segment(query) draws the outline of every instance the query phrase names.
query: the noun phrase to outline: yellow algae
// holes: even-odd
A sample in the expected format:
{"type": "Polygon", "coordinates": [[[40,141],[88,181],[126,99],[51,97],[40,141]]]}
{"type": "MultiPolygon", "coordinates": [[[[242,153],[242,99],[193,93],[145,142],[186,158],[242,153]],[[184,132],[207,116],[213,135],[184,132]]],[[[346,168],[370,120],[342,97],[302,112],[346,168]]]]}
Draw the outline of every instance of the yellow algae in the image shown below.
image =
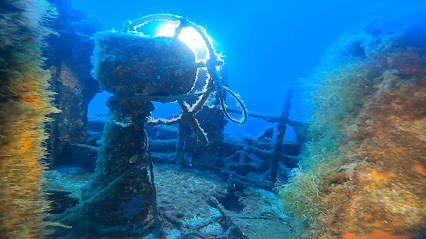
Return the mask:
{"type": "MultiPolygon", "coordinates": [[[[302,154],[301,167],[288,185],[284,185],[280,191],[286,211],[298,221],[303,221],[295,229],[296,238],[334,238],[338,239],[373,238],[413,238],[426,229],[425,197],[426,185],[424,181],[426,160],[424,153],[426,138],[426,114],[424,93],[426,88],[426,61],[418,55],[425,50],[400,45],[393,47],[395,39],[388,42],[380,38],[381,48],[374,45],[369,46],[370,41],[365,41],[367,54],[365,59],[347,59],[340,64],[335,65],[329,71],[315,76],[315,80],[312,100],[313,108],[309,131],[311,139],[302,154]],[[383,59],[387,59],[387,64],[383,64],[383,59]]],[[[366,39],[360,38],[361,43],[366,39]]]]}
{"type": "Polygon", "coordinates": [[[6,20],[0,24],[6,33],[2,34],[0,44],[6,43],[8,38],[13,39],[14,45],[1,46],[8,54],[7,59],[0,56],[0,60],[7,63],[7,69],[3,69],[2,85],[0,85],[0,96],[2,100],[0,104],[0,202],[0,232],[1,238],[41,238],[47,233],[45,229],[47,225],[44,219],[48,208],[48,203],[40,187],[43,181],[42,175],[44,171],[44,167],[41,161],[45,156],[46,150],[43,142],[47,137],[44,129],[48,114],[58,112],[51,104],[51,93],[48,89],[49,85],[49,75],[40,67],[44,60],[41,56],[41,48],[44,36],[48,31],[39,24],[42,19],[48,16],[49,7],[47,2],[43,1],[30,0],[28,1],[15,1],[10,5],[19,4],[19,12],[14,12],[10,21],[6,20]]]}

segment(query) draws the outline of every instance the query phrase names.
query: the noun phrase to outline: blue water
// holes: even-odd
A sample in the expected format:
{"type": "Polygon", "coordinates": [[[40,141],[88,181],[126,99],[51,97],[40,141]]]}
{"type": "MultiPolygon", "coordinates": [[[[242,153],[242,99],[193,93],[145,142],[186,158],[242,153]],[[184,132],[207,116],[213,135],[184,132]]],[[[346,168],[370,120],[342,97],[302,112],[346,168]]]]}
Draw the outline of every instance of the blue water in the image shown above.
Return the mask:
{"type": "MultiPolygon", "coordinates": [[[[99,18],[104,30],[116,29],[120,31],[123,22],[151,14],[162,13],[169,13],[183,16],[196,23],[205,27],[217,51],[224,53],[228,81],[231,88],[240,94],[248,109],[253,112],[272,115],[279,115],[284,99],[284,89],[291,88],[295,91],[290,116],[291,120],[306,121],[309,116],[309,105],[306,98],[308,94],[299,80],[308,76],[320,62],[329,45],[344,33],[354,29],[372,18],[392,16],[392,17],[409,12],[426,12],[426,1],[414,0],[409,1],[399,0],[372,0],[348,1],[334,0],[322,1],[312,0],[290,1],[277,0],[255,1],[238,0],[198,1],[178,1],[174,0],[152,1],[123,0],[119,1],[91,0],[73,0],[73,6],[84,11],[90,17],[99,18]]],[[[244,126],[227,125],[226,132],[238,136],[248,135],[255,136],[261,133],[268,124],[261,120],[250,118],[244,126]]],[[[89,106],[89,113],[103,113],[107,112],[104,102],[107,96],[100,93],[89,106]]],[[[177,108],[162,106],[154,115],[176,114],[177,108]]],[[[290,129],[286,137],[291,139],[295,135],[290,129]]]]}

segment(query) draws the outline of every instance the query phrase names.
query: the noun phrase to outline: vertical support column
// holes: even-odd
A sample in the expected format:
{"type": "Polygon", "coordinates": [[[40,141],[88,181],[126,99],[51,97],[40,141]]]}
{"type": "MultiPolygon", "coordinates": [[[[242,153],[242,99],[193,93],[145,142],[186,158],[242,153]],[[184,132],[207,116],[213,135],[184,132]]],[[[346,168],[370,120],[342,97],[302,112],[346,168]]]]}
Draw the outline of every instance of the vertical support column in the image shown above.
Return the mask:
{"type": "Polygon", "coordinates": [[[127,238],[140,237],[154,233],[158,225],[155,221],[155,189],[148,172],[148,140],[144,130],[144,123],[154,108],[151,102],[142,100],[116,100],[109,103],[110,108],[99,153],[95,177],[91,185],[91,195],[86,195],[95,199],[83,209],[83,216],[88,224],[80,225],[99,236],[119,238],[127,238]]]}
{"type": "Polygon", "coordinates": [[[286,130],[286,125],[288,121],[288,119],[291,103],[293,92],[291,89],[287,89],[285,96],[285,99],[280,118],[280,121],[278,122],[277,131],[276,141],[275,143],[274,150],[271,161],[270,178],[270,183],[275,184],[277,177],[277,173],[279,164],[279,160],[281,156],[282,150],[282,146],[284,137],[286,130]]]}
{"type": "Polygon", "coordinates": [[[178,125],[178,136],[176,146],[176,154],[175,158],[177,166],[178,165],[183,165],[184,163],[184,157],[186,141],[187,138],[189,133],[190,127],[189,125],[183,122],[180,122],[178,125]]]}

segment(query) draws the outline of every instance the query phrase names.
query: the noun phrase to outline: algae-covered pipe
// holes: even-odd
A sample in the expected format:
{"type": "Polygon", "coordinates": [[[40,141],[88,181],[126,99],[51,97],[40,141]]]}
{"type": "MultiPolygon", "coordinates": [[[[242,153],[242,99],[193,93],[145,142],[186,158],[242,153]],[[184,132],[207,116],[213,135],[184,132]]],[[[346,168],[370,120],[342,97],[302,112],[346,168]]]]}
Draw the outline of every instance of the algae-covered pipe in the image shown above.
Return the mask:
{"type": "Polygon", "coordinates": [[[148,170],[149,166],[147,150],[148,150],[147,137],[144,133],[144,122],[154,108],[150,101],[138,100],[130,100],[119,102],[113,102],[109,104],[109,112],[98,157],[96,173],[91,186],[91,192],[85,195],[92,200],[81,210],[85,220],[76,224],[76,226],[84,229],[85,233],[117,238],[128,238],[147,235],[155,232],[157,228],[154,220],[155,216],[153,207],[154,187],[150,179],[148,170]]]}
{"type": "Polygon", "coordinates": [[[100,83],[103,88],[114,95],[108,102],[109,112],[100,147],[95,175],[90,185],[90,189],[85,193],[83,202],[73,220],[69,220],[75,228],[79,228],[78,233],[85,235],[101,236],[109,238],[140,238],[147,235],[161,237],[161,226],[158,220],[155,189],[149,152],[148,140],[143,126],[154,109],[153,104],[149,101],[151,96],[166,96],[183,94],[189,92],[195,81],[197,65],[185,63],[195,63],[195,55],[185,44],[165,38],[143,37],[139,34],[131,33],[102,32],[95,34],[94,67],[94,76],[100,83]]]}
{"type": "Polygon", "coordinates": [[[275,184],[277,177],[279,159],[281,158],[282,146],[284,137],[286,130],[286,126],[288,119],[291,103],[292,96],[293,94],[292,90],[287,90],[285,97],[285,101],[282,110],[280,120],[278,123],[276,141],[271,161],[270,178],[271,184],[275,184]]]}

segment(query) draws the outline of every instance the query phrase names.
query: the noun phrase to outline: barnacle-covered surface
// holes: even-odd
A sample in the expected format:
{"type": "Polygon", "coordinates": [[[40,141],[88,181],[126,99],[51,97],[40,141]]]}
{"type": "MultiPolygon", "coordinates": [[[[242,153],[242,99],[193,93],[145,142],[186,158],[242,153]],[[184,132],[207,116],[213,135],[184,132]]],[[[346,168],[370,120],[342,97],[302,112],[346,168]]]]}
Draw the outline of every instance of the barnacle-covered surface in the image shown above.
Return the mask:
{"type": "Polygon", "coordinates": [[[56,18],[48,22],[48,27],[54,30],[57,34],[52,35],[45,40],[48,46],[43,49],[43,56],[47,58],[45,68],[49,69],[52,76],[51,82],[53,91],[55,91],[54,102],[56,107],[61,110],[61,114],[52,115],[53,121],[49,126],[50,137],[49,142],[50,166],[53,167],[66,164],[70,162],[71,151],[73,146],[70,144],[81,144],[85,143],[87,136],[87,108],[90,101],[100,90],[99,84],[91,75],[91,70],[90,57],[92,54],[94,45],[90,37],[96,31],[102,29],[99,21],[95,18],[87,18],[85,13],[72,7],[72,1],[58,0],[50,0],[49,2],[56,8],[58,15],[56,18]]]}
{"type": "Polygon", "coordinates": [[[147,37],[135,32],[123,33],[110,31],[108,32],[99,32],[94,35],[96,45],[92,59],[94,67],[93,73],[95,78],[99,81],[105,90],[114,94],[114,95],[131,96],[135,94],[164,96],[185,94],[191,90],[194,85],[197,69],[195,62],[195,55],[184,43],[178,40],[172,40],[168,38],[159,38],[147,37]]]}
{"type": "Polygon", "coordinates": [[[425,232],[425,173],[426,163],[424,154],[426,129],[426,98],[426,59],[425,28],[421,25],[402,26],[397,24],[381,25],[370,24],[360,35],[343,37],[335,46],[331,55],[332,59],[324,72],[314,77],[313,112],[310,127],[311,141],[306,145],[300,169],[294,176],[290,184],[286,185],[281,191],[286,211],[292,214],[298,223],[297,238],[415,238],[425,232]]]}
{"type": "Polygon", "coordinates": [[[44,60],[41,56],[41,49],[44,37],[50,32],[41,25],[53,11],[45,1],[25,0],[27,1],[2,1],[0,28],[0,127],[0,230],[1,238],[39,238],[46,234],[44,218],[48,204],[40,187],[43,182],[43,175],[45,168],[41,160],[45,155],[46,150],[43,144],[47,136],[44,127],[45,123],[48,119],[46,115],[57,111],[51,104],[52,92],[48,91],[50,74],[41,68],[44,60]]]}

